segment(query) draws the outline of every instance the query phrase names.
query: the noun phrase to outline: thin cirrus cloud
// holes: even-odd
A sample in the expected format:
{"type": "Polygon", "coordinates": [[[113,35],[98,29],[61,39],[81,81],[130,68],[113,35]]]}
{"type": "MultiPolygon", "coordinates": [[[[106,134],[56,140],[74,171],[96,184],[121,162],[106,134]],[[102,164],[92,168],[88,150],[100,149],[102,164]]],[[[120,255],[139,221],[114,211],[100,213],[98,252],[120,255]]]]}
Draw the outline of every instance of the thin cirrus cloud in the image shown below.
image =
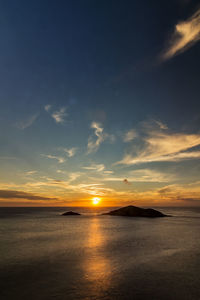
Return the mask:
{"type": "Polygon", "coordinates": [[[129,172],[129,176],[130,176],[129,180],[131,181],[140,182],[168,182],[173,180],[174,179],[173,175],[164,173],[156,170],[148,169],[141,169],[139,170],[133,170],[129,172]]]}
{"type": "Polygon", "coordinates": [[[48,155],[42,154],[43,157],[50,159],[54,159],[58,161],[59,163],[63,163],[67,160],[66,159],[60,156],[52,155],[48,155]]]}
{"type": "Polygon", "coordinates": [[[102,196],[106,194],[107,193],[113,192],[113,190],[104,186],[104,184],[100,183],[89,183],[71,184],[71,182],[75,181],[80,175],[81,177],[81,173],[71,173],[68,181],[58,180],[53,179],[49,178],[48,177],[46,181],[34,182],[30,182],[26,184],[27,187],[32,188],[36,188],[40,189],[42,187],[49,187],[58,189],[72,193],[76,192],[77,193],[83,193],[85,194],[102,196]]]}
{"type": "Polygon", "coordinates": [[[153,121],[157,124],[159,128],[163,130],[167,130],[168,128],[168,126],[162,122],[157,120],[155,120],[153,121]]]}
{"type": "Polygon", "coordinates": [[[94,135],[96,136],[96,140],[93,136],[90,136],[88,140],[88,144],[87,146],[88,150],[87,152],[88,154],[97,151],[100,145],[105,139],[105,133],[104,135],[103,130],[104,130],[100,123],[94,122],[92,122],[91,127],[93,130],[94,128],[94,135]]]}
{"type": "Polygon", "coordinates": [[[200,145],[200,134],[185,134],[181,133],[177,134],[171,134],[163,132],[157,132],[153,131],[148,133],[148,135],[144,138],[143,143],[143,147],[135,155],[133,152],[126,154],[122,160],[115,164],[121,164],[130,165],[143,163],[165,161],[177,161],[189,159],[195,159],[200,158],[200,151],[192,151],[191,149],[200,145]]]}
{"type": "Polygon", "coordinates": [[[29,193],[21,191],[11,190],[0,190],[0,199],[18,199],[35,200],[55,200],[58,198],[51,198],[43,196],[32,194],[34,193],[29,193]]]}
{"type": "Polygon", "coordinates": [[[73,148],[65,148],[63,149],[66,154],[67,152],[67,156],[69,157],[73,157],[76,153],[77,149],[76,147],[71,147],[73,148]]]}
{"type": "Polygon", "coordinates": [[[39,113],[36,113],[23,120],[21,120],[16,123],[16,127],[23,130],[29,127],[35,122],[39,115],[39,113]]]}
{"type": "Polygon", "coordinates": [[[93,152],[96,152],[99,148],[102,142],[103,142],[107,139],[110,139],[110,141],[114,141],[115,137],[113,135],[105,133],[104,130],[104,129],[100,123],[96,122],[92,122],[90,127],[93,129],[94,129],[94,135],[90,136],[88,140],[87,149],[87,154],[89,154],[93,152]]]}
{"type": "Polygon", "coordinates": [[[129,130],[129,131],[125,133],[124,138],[123,137],[124,142],[129,142],[133,140],[133,139],[137,137],[137,134],[135,130],[133,129],[129,130]]]}
{"type": "Polygon", "coordinates": [[[59,109],[52,112],[50,112],[52,109],[52,105],[48,104],[44,106],[44,110],[49,113],[50,113],[51,117],[54,119],[56,123],[64,123],[66,118],[68,115],[66,111],[68,109],[65,107],[63,107],[59,109]]]}
{"type": "Polygon", "coordinates": [[[122,176],[118,177],[108,177],[103,179],[104,181],[117,182],[124,182],[125,184],[129,184],[133,182],[167,182],[172,181],[173,177],[174,176],[169,176],[168,174],[164,174],[164,173],[149,169],[142,169],[140,170],[133,170],[126,174],[126,178],[122,176]]]}
{"type": "Polygon", "coordinates": [[[64,108],[61,108],[58,110],[52,113],[52,115],[51,115],[53,119],[54,119],[56,123],[64,123],[65,119],[66,118],[68,114],[66,112],[66,107],[62,107],[64,108]]]}
{"type": "Polygon", "coordinates": [[[185,51],[192,46],[197,42],[200,40],[200,9],[198,9],[191,17],[184,21],[179,22],[175,25],[175,29],[168,46],[161,58],[163,60],[167,60],[185,51]]]}
{"type": "Polygon", "coordinates": [[[44,106],[45,111],[49,112],[50,111],[52,106],[49,104],[48,104],[44,106]]]}
{"type": "Polygon", "coordinates": [[[104,171],[105,167],[104,164],[92,164],[91,166],[81,167],[84,169],[88,170],[95,171],[99,172],[104,171]]]}
{"type": "Polygon", "coordinates": [[[194,183],[192,187],[190,184],[183,184],[185,185],[178,184],[174,184],[162,187],[162,188],[157,191],[158,195],[162,198],[167,199],[165,198],[170,199],[174,201],[179,201],[190,202],[198,202],[200,201],[200,197],[199,196],[200,192],[199,183],[194,183]]]}
{"type": "Polygon", "coordinates": [[[81,172],[73,172],[69,174],[69,178],[68,183],[69,183],[78,179],[82,174],[81,172]]]}
{"type": "Polygon", "coordinates": [[[37,172],[36,170],[31,170],[33,171],[29,171],[25,172],[25,175],[28,176],[38,173],[37,172]]]}

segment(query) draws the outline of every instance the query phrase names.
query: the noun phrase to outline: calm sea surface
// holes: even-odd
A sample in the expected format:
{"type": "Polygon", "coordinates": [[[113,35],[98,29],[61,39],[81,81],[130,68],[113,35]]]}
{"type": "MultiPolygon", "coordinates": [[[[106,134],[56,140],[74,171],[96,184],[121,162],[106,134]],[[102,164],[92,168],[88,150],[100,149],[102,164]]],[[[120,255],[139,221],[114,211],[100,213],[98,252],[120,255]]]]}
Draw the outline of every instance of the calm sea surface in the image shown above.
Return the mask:
{"type": "Polygon", "coordinates": [[[200,208],[160,208],[162,212],[170,214],[174,217],[153,219],[101,216],[95,211],[80,208],[72,209],[85,213],[81,216],[59,216],[69,208],[0,208],[0,300],[17,299],[46,299],[83,299],[146,299],[151,300],[174,299],[191,299],[200,300],[200,208]]]}

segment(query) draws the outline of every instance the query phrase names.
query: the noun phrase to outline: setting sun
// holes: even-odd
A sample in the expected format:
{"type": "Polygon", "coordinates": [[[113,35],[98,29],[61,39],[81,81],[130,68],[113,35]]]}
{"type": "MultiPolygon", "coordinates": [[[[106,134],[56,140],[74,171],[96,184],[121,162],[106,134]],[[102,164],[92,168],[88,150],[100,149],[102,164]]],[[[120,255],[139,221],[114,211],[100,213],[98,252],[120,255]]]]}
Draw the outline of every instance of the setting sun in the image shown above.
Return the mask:
{"type": "Polygon", "coordinates": [[[92,200],[93,205],[95,205],[99,204],[99,203],[101,199],[97,197],[94,197],[92,200]]]}

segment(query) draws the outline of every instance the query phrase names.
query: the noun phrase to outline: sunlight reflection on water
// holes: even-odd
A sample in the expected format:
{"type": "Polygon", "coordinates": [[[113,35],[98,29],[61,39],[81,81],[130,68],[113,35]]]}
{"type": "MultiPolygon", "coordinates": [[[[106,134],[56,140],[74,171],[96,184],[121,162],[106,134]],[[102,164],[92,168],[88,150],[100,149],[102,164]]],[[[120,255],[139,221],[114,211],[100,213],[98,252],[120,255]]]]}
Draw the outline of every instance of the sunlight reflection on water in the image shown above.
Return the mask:
{"type": "Polygon", "coordinates": [[[105,255],[104,247],[105,247],[106,240],[103,235],[101,227],[100,219],[97,217],[93,217],[89,225],[88,232],[87,251],[83,265],[83,270],[85,279],[89,282],[90,290],[88,290],[88,295],[96,295],[97,299],[101,297],[104,292],[109,289],[110,281],[110,276],[111,272],[109,259],[105,255]]]}
{"type": "Polygon", "coordinates": [[[178,209],[168,210],[176,217],[152,220],[140,218],[130,218],[103,216],[93,214],[74,217],[62,217],[53,210],[34,210],[26,209],[21,216],[18,209],[16,215],[11,216],[2,209],[3,218],[0,218],[0,290],[3,295],[2,299],[11,300],[15,299],[26,300],[47,300],[51,299],[62,300],[92,300],[158,299],[167,300],[172,299],[191,300],[200,300],[200,283],[199,276],[200,266],[198,258],[200,253],[199,229],[200,223],[200,211],[178,209]],[[169,297],[169,290],[173,298],[169,297]]]}

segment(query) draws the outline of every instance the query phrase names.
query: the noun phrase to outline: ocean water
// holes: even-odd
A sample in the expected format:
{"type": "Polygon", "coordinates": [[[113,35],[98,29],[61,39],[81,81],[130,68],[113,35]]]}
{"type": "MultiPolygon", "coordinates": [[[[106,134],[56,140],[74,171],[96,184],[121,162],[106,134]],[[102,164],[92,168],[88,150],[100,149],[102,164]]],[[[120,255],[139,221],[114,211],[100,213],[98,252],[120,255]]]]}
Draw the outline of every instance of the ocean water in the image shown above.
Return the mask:
{"type": "Polygon", "coordinates": [[[174,299],[191,299],[200,300],[200,208],[159,208],[163,212],[171,215],[173,217],[153,219],[104,216],[99,215],[100,211],[96,211],[79,208],[73,209],[83,213],[83,216],[62,216],[60,215],[69,208],[0,208],[0,300],[26,299],[43,300],[55,299],[64,300],[79,299],[83,300],[96,299],[146,299],[151,300],[174,299]]]}

